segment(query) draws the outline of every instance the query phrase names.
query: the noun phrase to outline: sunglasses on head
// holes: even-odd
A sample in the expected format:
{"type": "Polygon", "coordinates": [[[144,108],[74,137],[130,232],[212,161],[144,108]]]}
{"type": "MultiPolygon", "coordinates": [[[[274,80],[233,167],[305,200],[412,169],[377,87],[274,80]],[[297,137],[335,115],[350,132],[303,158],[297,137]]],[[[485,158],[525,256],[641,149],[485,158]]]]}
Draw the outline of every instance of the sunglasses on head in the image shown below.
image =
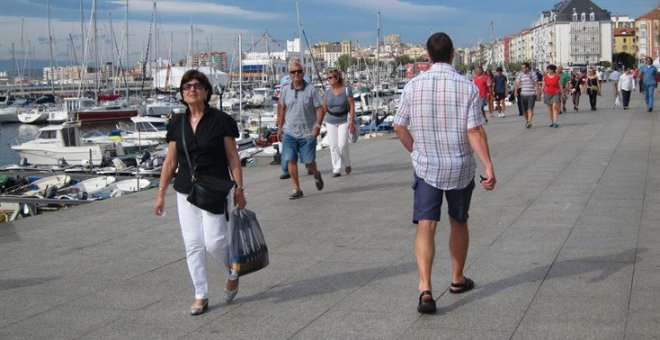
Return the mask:
{"type": "Polygon", "coordinates": [[[188,91],[193,89],[200,90],[204,88],[204,85],[200,83],[189,83],[183,85],[182,88],[184,91],[188,91]]]}
{"type": "Polygon", "coordinates": [[[333,79],[338,79],[334,76],[328,76],[327,78],[328,80],[333,79]]]}
{"type": "Polygon", "coordinates": [[[292,70],[291,69],[290,74],[302,74],[303,72],[303,70],[292,70]]]}

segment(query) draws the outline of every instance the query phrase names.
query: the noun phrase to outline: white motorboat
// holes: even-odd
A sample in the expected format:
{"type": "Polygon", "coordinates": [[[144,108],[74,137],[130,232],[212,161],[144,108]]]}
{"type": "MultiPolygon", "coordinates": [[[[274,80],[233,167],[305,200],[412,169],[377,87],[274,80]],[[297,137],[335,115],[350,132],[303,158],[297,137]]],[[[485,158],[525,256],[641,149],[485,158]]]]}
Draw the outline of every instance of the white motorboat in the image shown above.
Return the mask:
{"type": "Polygon", "coordinates": [[[123,180],[115,183],[117,190],[127,193],[135,192],[144,190],[149,188],[151,183],[148,179],[143,179],[145,178],[140,179],[132,178],[134,179],[123,180]]]}
{"type": "Polygon", "coordinates": [[[154,149],[162,143],[160,141],[149,139],[125,139],[121,131],[116,130],[112,131],[108,134],[105,134],[98,130],[92,130],[85,133],[81,136],[81,142],[84,144],[113,144],[120,145],[124,153],[126,154],[134,152],[140,152],[146,150],[150,150],[154,149]]]}
{"type": "Polygon", "coordinates": [[[252,95],[249,101],[249,105],[253,107],[265,107],[273,104],[273,89],[266,87],[260,88],[254,88],[252,91],[252,95]]]}
{"type": "Polygon", "coordinates": [[[0,108],[0,123],[12,123],[19,122],[18,117],[19,108],[11,106],[4,108],[0,108]]]}
{"type": "Polygon", "coordinates": [[[145,110],[144,115],[147,116],[157,117],[168,116],[172,114],[181,113],[185,112],[186,107],[175,98],[162,95],[158,95],[157,97],[148,99],[145,105],[145,110]]]}
{"type": "Polygon", "coordinates": [[[18,113],[17,117],[20,122],[26,124],[33,124],[46,123],[49,115],[49,110],[45,107],[37,107],[35,108],[22,110],[18,113]]]}
{"type": "Polygon", "coordinates": [[[77,124],[73,122],[69,122],[58,125],[51,125],[39,129],[39,132],[35,139],[18,145],[11,146],[28,164],[53,165],[59,165],[66,164],[77,165],[81,164],[99,166],[104,164],[108,160],[119,155],[123,155],[123,150],[112,144],[82,144],[80,136],[80,132],[77,124]]]}
{"type": "Polygon", "coordinates": [[[151,117],[140,116],[136,117],[132,117],[131,120],[134,124],[134,129],[132,129],[132,133],[126,133],[123,137],[127,140],[132,140],[136,139],[145,140],[155,140],[161,142],[165,142],[167,130],[168,119],[159,117],[151,117]]]}
{"type": "Polygon", "coordinates": [[[70,187],[77,188],[83,191],[88,193],[88,195],[92,195],[108,189],[112,185],[116,182],[116,177],[112,176],[98,176],[100,177],[95,177],[84,180],[70,187]]]}

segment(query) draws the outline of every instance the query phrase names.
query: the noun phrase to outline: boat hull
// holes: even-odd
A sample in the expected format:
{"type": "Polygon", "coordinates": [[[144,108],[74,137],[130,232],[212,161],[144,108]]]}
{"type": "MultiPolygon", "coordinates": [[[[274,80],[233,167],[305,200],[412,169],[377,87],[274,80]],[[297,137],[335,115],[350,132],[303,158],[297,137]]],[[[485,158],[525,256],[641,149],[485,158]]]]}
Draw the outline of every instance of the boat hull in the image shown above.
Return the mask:
{"type": "Polygon", "coordinates": [[[78,121],[84,122],[103,122],[121,120],[129,120],[130,118],[138,115],[138,110],[132,109],[126,109],[124,110],[100,110],[78,111],[77,116],[78,121]]]}
{"type": "Polygon", "coordinates": [[[22,112],[17,115],[18,120],[22,123],[29,124],[33,124],[46,123],[48,118],[48,113],[46,112],[22,112]]]}
{"type": "Polygon", "coordinates": [[[50,149],[48,145],[18,145],[11,148],[18,153],[20,158],[25,158],[29,164],[46,165],[59,165],[60,159],[64,159],[69,165],[81,165],[84,161],[87,165],[91,158],[92,165],[99,166],[103,164],[106,159],[113,156],[111,151],[100,145],[94,145],[75,147],[68,147],[64,148],[60,147],[50,149]]]}

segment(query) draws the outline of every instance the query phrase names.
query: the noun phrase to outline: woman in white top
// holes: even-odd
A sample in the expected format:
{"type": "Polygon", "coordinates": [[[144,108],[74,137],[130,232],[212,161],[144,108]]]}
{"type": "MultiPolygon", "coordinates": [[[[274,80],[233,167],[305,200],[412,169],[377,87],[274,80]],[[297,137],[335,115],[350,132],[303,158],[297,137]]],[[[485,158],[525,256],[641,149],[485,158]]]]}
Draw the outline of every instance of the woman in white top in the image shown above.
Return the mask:
{"type": "Polygon", "coordinates": [[[635,79],[630,69],[631,68],[626,67],[624,72],[621,75],[618,82],[618,90],[621,92],[623,109],[627,111],[630,99],[630,97],[632,92],[635,88],[635,79]]]}

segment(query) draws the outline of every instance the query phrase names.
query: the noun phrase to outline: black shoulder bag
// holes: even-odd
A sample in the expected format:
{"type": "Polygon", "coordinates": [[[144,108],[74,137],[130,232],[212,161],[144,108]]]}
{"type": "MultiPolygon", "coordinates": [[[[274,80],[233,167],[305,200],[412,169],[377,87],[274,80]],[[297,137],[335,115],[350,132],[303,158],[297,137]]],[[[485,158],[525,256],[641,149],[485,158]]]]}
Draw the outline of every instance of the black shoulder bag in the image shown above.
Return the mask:
{"type": "Polygon", "coordinates": [[[192,188],[187,198],[187,201],[199,208],[214,214],[225,214],[228,219],[227,208],[227,197],[229,193],[235,185],[234,181],[227,179],[196,174],[196,165],[193,165],[190,158],[185,137],[185,121],[182,120],[182,140],[187,161],[191,169],[191,176],[192,188]]]}

